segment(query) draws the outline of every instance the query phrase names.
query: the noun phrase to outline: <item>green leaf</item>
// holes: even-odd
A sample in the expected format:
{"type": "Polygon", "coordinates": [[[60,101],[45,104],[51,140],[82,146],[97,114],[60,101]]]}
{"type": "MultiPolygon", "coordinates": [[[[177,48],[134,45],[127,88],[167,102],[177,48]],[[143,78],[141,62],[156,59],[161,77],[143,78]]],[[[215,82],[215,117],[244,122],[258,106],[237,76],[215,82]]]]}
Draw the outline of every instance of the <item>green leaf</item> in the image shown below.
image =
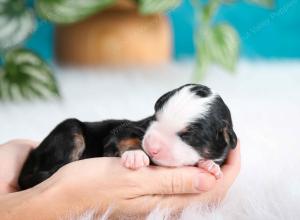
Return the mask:
{"type": "Polygon", "coordinates": [[[196,38],[197,56],[197,69],[196,78],[201,79],[210,64],[218,64],[229,71],[234,71],[238,59],[239,51],[239,38],[237,34],[233,28],[227,24],[223,23],[212,27],[208,26],[204,26],[199,32],[196,38]]]}
{"type": "Polygon", "coordinates": [[[168,10],[172,9],[178,6],[181,2],[181,0],[138,0],[138,9],[141,14],[151,14],[164,12],[168,10]]]}
{"type": "Polygon", "coordinates": [[[261,6],[265,7],[270,8],[274,7],[274,2],[275,4],[274,0],[247,0],[248,2],[261,6]]]}
{"type": "Polygon", "coordinates": [[[212,27],[208,26],[204,26],[200,29],[196,38],[197,58],[197,62],[195,79],[197,80],[202,79],[207,69],[210,64],[218,64],[230,71],[234,71],[235,66],[238,59],[239,51],[239,38],[237,34],[233,28],[227,24],[223,23],[212,27]]]}
{"type": "Polygon", "coordinates": [[[36,8],[39,14],[46,19],[50,21],[55,23],[62,24],[73,23],[84,19],[112,5],[116,1],[114,0],[58,0],[36,0],[36,8]]]}
{"type": "Polygon", "coordinates": [[[194,75],[194,80],[192,81],[199,81],[203,79],[207,70],[208,67],[211,62],[211,58],[209,53],[210,51],[209,45],[207,42],[208,38],[207,34],[209,33],[206,31],[202,31],[198,30],[195,42],[196,44],[197,51],[196,56],[196,72],[194,75]]]}
{"type": "Polygon", "coordinates": [[[34,28],[35,24],[34,16],[30,10],[26,9],[25,4],[23,0],[0,0],[0,52],[17,45],[23,42],[32,32],[34,28]]]}
{"type": "Polygon", "coordinates": [[[221,2],[220,0],[210,0],[210,2],[209,0],[205,6],[204,4],[202,11],[201,9],[202,13],[202,22],[209,23],[211,20],[212,22],[212,17],[214,16],[217,11],[218,7],[220,6],[221,2]]]}
{"type": "Polygon", "coordinates": [[[24,99],[42,98],[46,98],[50,96],[59,96],[59,92],[56,81],[52,72],[48,66],[39,56],[32,52],[25,49],[15,49],[9,51],[5,56],[3,69],[0,70],[0,100],[11,100],[23,98],[24,99]]]}
{"type": "Polygon", "coordinates": [[[239,39],[238,35],[234,29],[230,26],[228,24],[222,23],[224,24],[219,24],[213,27],[211,33],[211,39],[209,40],[210,44],[209,46],[211,50],[210,52],[212,60],[216,63],[219,64],[229,71],[234,71],[235,66],[238,59],[239,51],[239,39]]]}

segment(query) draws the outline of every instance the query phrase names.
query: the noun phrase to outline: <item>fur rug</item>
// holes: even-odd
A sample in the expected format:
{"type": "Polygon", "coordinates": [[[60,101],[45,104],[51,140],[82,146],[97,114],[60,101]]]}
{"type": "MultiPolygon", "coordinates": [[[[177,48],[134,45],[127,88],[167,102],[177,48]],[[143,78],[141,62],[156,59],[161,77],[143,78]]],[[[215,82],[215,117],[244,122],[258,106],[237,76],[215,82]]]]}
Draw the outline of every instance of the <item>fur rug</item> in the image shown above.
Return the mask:
{"type": "MultiPolygon", "coordinates": [[[[203,206],[192,206],[185,209],[180,218],[185,219],[293,219],[300,219],[300,170],[300,146],[298,138],[300,131],[300,62],[256,62],[242,61],[239,65],[236,75],[227,74],[216,68],[211,69],[210,73],[203,83],[220,93],[231,110],[235,129],[241,141],[242,155],[242,168],[239,176],[222,204],[212,211],[203,206]]],[[[138,119],[153,113],[154,102],[160,95],[169,90],[190,81],[193,68],[191,62],[182,62],[159,67],[154,69],[146,68],[120,70],[99,69],[87,70],[70,68],[66,69],[56,68],[64,99],[59,101],[24,103],[0,103],[0,141],[3,142],[13,138],[30,138],[40,140],[60,121],[69,117],[76,117],[82,120],[91,121],[109,118],[121,118],[138,119]]],[[[168,213],[158,210],[154,210],[147,219],[167,219],[168,213]]],[[[93,212],[85,214],[77,219],[90,219],[93,212]]]]}

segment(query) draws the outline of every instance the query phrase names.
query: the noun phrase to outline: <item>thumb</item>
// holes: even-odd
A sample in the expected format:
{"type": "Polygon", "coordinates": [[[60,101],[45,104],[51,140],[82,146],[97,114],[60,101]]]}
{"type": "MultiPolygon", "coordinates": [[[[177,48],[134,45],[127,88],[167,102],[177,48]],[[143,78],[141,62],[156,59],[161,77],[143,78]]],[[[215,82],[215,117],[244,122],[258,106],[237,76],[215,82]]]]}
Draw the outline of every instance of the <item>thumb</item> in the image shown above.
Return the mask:
{"type": "Polygon", "coordinates": [[[215,185],[216,181],[215,177],[201,169],[194,167],[167,168],[161,167],[152,166],[141,170],[143,178],[138,178],[143,181],[142,184],[142,189],[144,193],[153,194],[184,194],[197,193],[207,191],[211,189],[215,185]]]}

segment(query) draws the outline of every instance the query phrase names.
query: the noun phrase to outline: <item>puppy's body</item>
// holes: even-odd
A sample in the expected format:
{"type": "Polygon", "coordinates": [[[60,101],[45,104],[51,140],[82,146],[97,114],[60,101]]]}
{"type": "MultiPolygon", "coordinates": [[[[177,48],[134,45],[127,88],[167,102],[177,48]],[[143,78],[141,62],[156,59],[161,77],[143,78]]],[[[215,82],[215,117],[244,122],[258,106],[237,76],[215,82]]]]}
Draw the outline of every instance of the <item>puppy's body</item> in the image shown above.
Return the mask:
{"type": "Polygon", "coordinates": [[[82,159],[97,157],[118,157],[127,150],[140,149],[141,143],[145,130],[148,126],[151,120],[151,116],[140,121],[118,120],[107,120],[99,122],[82,122],[76,119],[68,119],[60,123],[41,143],[36,149],[31,152],[23,167],[22,171],[19,178],[19,185],[21,189],[27,189],[41,182],[49,177],[61,167],[68,163],[82,159]]]}
{"type": "Polygon", "coordinates": [[[33,186],[48,178],[62,166],[73,161],[87,158],[109,156],[121,156],[125,166],[129,168],[137,168],[149,165],[149,157],[153,164],[165,166],[173,166],[196,165],[199,161],[210,160],[209,168],[215,163],[222,164],[225,160],[229,149],[235,147],[237,139],[233,130],[230,112],[220,96],[212,92],[208,87],[194,84],[188,84],[171,91],[159,98],[155,105],[155,114],[140,121],[118,120],[108,120],[100,122],[82,122],[76,119],[69,119],[59,124],[43,141],[38,148],[31,152],[22,170],[19,180],[20,189],[25,189],[33,186]]]}

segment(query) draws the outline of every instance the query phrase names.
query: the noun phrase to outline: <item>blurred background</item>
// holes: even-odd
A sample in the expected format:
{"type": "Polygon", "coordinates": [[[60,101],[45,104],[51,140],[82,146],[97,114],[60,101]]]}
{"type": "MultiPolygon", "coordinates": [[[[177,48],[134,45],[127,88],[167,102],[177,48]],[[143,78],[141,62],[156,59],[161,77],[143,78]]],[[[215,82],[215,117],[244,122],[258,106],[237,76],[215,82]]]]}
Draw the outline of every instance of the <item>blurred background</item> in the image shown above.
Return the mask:
{"type": "Polygon", "coordinates": [[[189,0],[136,0],[74,1],[16,0],[12,1],[2,0],[0,4],[0,47],[1,51],[0,88],[0,100],[1,141],[20,137],[27,138],[42,139],[54,125],[65,118],[72,117],[93,121],[108,118],[121,118],[138,119],[153,113],[153,105],[160,96],[169,90],[186,83],[197,82],[205,84],[211,87],[222,95],[233,113],[233,117],[239,136],[265,137],[273,144],[280,140],[293,142],[295,133],[299,129],[293,127],[299,120],[300,91],[299,87],[300,77],[300,19],[299,14],[300,4],[299,0],[251,0],[247,1],[189,0]]]}
{"type": "Polygon", "coordinates": [[[58,123],[65,118],[76,117],[82,120],[95,121],[110,118],[120,118],[139,119],[153,113],[154,103],[162,94],[183,84],[193,82],[203,83],[218,91],[231,109],[234,123],[241,139],[245,139],[249,142],[254,141],[268,143],[272,146],[287,143],[297,145],[295,136],[299,122],[300,102],[300,13],[300,0],[251,0],[247,1],[193,0],[161,0],[112,0],[86,1],[0,0],[0,44],[1,58],[0,81],[0,138],[1,142],[14,138],[31,138],[40,140],[58,123]]]}
{"type": "Polygon", "coordinates": [[[66,118],[75,117],[83,121],[98,121],[110,118],[124,118],[136,120],[153,114],[155,101],[166,92],[184,84],[194,82],[205,84],[220,94],[231,111],[235,130],[241,142],[242,156],[242,169],[239,177],[229,194],[220,216],[212,214],[210,219],[299,219],[300,215],[298,206],[300,199],[300,175],[295,175],[300,164],[300,150],[298,141],[300,117],[300,0],[143,0],[28,0],[0,0],[0,143],[16,138],[34,139],[40,141],[60,122],[66,118]]]}

